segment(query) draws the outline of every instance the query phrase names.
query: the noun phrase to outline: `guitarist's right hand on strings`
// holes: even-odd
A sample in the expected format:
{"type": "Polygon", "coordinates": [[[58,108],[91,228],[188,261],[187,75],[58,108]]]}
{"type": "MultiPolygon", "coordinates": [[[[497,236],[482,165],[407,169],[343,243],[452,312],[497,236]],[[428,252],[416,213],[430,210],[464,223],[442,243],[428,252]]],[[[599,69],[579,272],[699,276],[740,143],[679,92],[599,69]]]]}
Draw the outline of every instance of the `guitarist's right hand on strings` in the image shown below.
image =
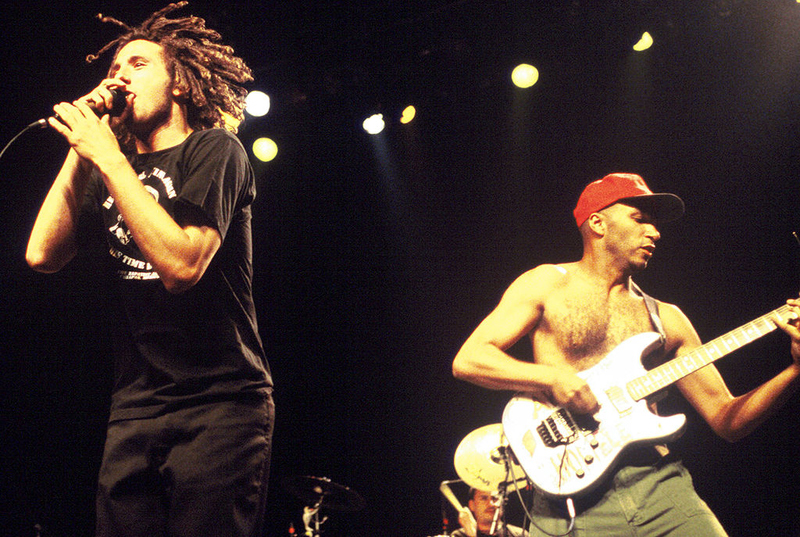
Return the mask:
{"type": "Polygon", "coordinates": [[[593,414],[599,410],[599,405],[597,400],[586,381],[573,373],[561,370],[556,370],[550,393],[553,404],[563,407],[573,412],[580,414],[593,414]]]}

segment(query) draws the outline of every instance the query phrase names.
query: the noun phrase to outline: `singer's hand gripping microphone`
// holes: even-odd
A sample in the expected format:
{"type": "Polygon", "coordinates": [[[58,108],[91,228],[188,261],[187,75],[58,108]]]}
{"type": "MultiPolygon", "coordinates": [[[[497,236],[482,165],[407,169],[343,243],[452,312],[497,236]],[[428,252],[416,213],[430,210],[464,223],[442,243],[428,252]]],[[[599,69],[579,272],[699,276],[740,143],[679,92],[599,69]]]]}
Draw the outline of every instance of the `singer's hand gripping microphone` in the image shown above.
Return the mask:
{"type": "MultiPolygon", "coordinates": [[[[106,113],[112,116],[119,116],[125,109],[127,105],[126,97],[127,93],[121,90],[114,88],[107,88],[112,95],[112,108],[103,112],[99,111],[95,103],[89,103],[90,108],[100,117],[106,113]]],[[[47,119],[40,119],[37,123],[44,127],[48,127],[47,119]]],[[[60,120],[59,116],[57,114],[53,117],[60,120]]]]}

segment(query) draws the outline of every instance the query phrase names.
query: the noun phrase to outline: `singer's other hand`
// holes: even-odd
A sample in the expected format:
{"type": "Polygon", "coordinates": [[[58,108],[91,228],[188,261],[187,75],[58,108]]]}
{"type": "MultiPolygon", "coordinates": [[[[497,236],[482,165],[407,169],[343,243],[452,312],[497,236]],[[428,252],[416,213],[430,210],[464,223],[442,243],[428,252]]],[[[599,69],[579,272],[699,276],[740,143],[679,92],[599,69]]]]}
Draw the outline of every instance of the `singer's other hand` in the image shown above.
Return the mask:
{"type": "Polygon", "coordinates": [[[82,157],[96,164],[104,158],[115,158],[122,155],[118,141],[109,124],[109,114],[99,118],[85,101],[79,100],[72,103],[59,103],[53,109],[59,118],[48,118],[48,124],[66,138],[71,147],[82,157]]]}
{"type": "Polygon", "coordinates": [[[89,93],[78,99],[78,101],[84,102],[92,108],[100,113],[99,116],[112,110],[114,103],[114,96],[109,89],[115,89],[125,92],[126,82],[119,78],[108,78],[103,80],[100,84],[89,93]]]}

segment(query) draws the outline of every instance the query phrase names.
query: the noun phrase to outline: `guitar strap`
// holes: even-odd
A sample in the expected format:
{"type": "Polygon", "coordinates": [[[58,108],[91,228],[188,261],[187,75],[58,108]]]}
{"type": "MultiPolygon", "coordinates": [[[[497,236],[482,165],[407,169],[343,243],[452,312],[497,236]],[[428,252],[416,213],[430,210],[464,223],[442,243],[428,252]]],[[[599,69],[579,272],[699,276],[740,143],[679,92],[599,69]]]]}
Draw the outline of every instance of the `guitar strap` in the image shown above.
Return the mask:
{"type": "MultiPolygon", "coordinates": [[[[660,344],[663,349],[666,342],[666,334],[659,313],[658,305],[655,299],[643,292],[639,286],[631,279],[630,282],[632,290],[643,298],[645,305],[654,327],[660,335],[660,344]]],[[[664,390],[648,400],[653,404],[653,411],[657,413],[656,404],[668,396],[668,390],[664,390]]],[[[670,451],[668,447],[663,444],[652,446],[661,457],[668,455],[670,451]]]]}
{"type": "Polygon", "coordinates": [[[630,280],[631,287],[634,292],[642,297],[645,303],[645,305],[654,327],[661,336],[661,345],[663,346],[666,341],[666,334],[662,322],[660,318],[658,306],[656,300],[642,291],[640,287],[632,280],[630,280]]]}

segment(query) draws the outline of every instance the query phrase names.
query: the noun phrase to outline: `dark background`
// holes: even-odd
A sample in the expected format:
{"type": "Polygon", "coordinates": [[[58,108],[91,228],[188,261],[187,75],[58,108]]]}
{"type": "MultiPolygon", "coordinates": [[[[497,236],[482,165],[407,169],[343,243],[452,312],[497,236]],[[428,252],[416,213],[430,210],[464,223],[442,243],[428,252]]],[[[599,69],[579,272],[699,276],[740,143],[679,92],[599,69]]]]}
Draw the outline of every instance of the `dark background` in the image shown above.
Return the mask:
{"type": "MultiPolygon", "coordinates": [[[[254,69],[258,87],[272,94],[272,111],[264,119],[247,119],[239,134],[247,147],[257,135],[271,135],[281,146],[276,161],[255,165],[260,189],[256,209],[256,295],[260,325],[276,380],[277,419],[267,535],[286,535],[291,522],[301,529],[302,504],[283,484],[289,476],[325,476],[362,494],[367,508],[355,513],[330,512],[327,536],[391,535],[421,537],[442,533],[440,481],[456,477],[452,459],[459,442],[473,429],[499,421],[509,393],[487,391],[452,379],[450,364],[457,349],[517,275],[539,263],[575,260],[581,253],[571,211],[583,184],[615,170],[641,173],[653,189],[675,192],[687,202],[686,217],[666,226],[651,268],[636,279],[647,292],[681,307],[706,341],[777,307],[799,291],[800,246],[791,233],[799,230],[800,6],[794,0],[683,2],[627,1],[528,1],[216,2],[196,0],[185,11],[205,17],[254,69]],[[539,84],[524,92],[510,86],[509,70],[522,60],[539,67],[539,84]],[[391,122],[381,137],[370,138],[359,127],[368,110],[381,110],[391,122]],[[418,107],[417,120],[403,127],[392,120],[407,101],[418,107]],[[655,36],[655,47],[638,55],[629,49],[645,29],[655,36]]],[[[58,537],[92,535],[94,481],[103,443],[110,375],[103,339],[104,289],[80,259],[57,275],[36,275],[23,263],[27,234],[67,148],[53,132],[44,129],[22,135],[0,161],[2,188],[2,365],[0,534],[33,536],[35,523],[58,537]]],[[[163,2],[47,2],[36,0],[0,7],[0,93],[4,111],[0,137],[3,144],[62,100],[73,100],[99,83],[109,58],[89,67],[82,60],[117,34],[92,18],[98,10],[136,25],[163,2]]],[[[674,445],[693,474],[697,488],[732,535],[800,535],[799,395],[752,436],[732,446],[715,437],[676,394],[669,407],[690,416],[689,432],[674,445]]],[[[735,395],[746,392],[784,368],[790,361],[787,336],[773,333],[717,363],[735,395]]],[[[523,344],[513,351],[526,358],[523,344]]]]}

